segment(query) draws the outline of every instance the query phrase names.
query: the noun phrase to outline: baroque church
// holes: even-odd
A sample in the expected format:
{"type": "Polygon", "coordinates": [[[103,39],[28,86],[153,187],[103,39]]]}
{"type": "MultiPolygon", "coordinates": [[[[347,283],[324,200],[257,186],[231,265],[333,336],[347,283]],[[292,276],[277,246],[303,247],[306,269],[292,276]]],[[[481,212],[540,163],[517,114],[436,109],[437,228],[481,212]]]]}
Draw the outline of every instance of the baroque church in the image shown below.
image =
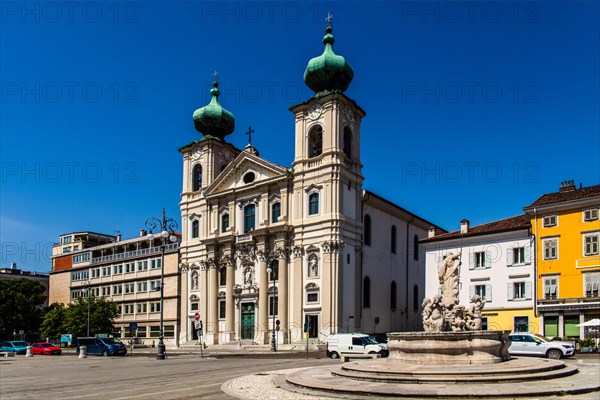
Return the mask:
{"type": "Polygon", "coordinates": [[[424,296],[425,259],[417,241],[426,237],[429,229],[443,231],[424,219],[364,189],[360,154],[361,122],[367,113],[345,93],[355,74],[345,58],[334,53],[332,27],[328,23],[324,39],[324,53],[308,61],[303,81],[316,95],[290,108],[294,116],[295,152],[291,167],[277,165],[262,157],[250,142],[242,151],[229,143],[226,137],[234,132],[234,115],[219,104],[218,81],[213,82],[211,103],[193,112],[194,125],[203,137],[180,148],[183,158],[183,187],[180,205],[182,221],[181,265],[187,279],[182,279],[181,326],[180,344],[197,340],[200,332],[206,344],[248,343],[267,344],[274,338],[278,344],[302,342],[308,337],[311,342],[324,341],[328,335],[339,332],[382,332],[421,330],[421,300],[424,296]],[[202,321],[202,331],[198,330],[197,318],[202,321]]]}

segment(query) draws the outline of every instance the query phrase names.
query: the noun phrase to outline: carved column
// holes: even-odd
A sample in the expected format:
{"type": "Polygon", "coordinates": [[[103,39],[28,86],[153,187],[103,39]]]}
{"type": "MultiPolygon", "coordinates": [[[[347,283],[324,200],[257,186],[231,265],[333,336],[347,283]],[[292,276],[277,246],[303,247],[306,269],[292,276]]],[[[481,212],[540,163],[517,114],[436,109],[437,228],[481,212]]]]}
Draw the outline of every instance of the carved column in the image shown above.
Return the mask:
{"type": "Polygon", "coordinates": [[[209,339],[212,334],[212,344],[217,343],[218,327],[218,292],[217,269],[217,265],[213,259],[209,259],[208,286],[209,286],[208,295],[208,310],[207,339],[209,339]]]}
{"type": "Polygon", "coordinates": [[[261,252],[257,254],[259,262],[259,269],[258,273],[259,277],[259,313],[258,317],[259,339],[262,343],[265,341],[266,334],[268,331],[268,275],[266,271],[267,267],[267,259],[265,254],[261,252]]]}
{"type": "Polygon", "coordinates": [[[292,267],[292,274],[291,278],[292,286],[290,290],[291,301],[292,305],[291,310],[292,310],[291,321],[297,328],[290,332],[290,340],[294,342],[302,339],[303,317],[303,311],[304,307],[303,296],[304,292],[303,285],[303,256],[304,252],[301,246],[295,246],[292,251],[293,258],[291,263],[292,267]]]}
{"type": "Polygon", "coordinates": [[[279,252],[279,262],[278,266],[279,270],[278,314],[284,339],[284,343],[288,343],[288,293],[288,258],[287,253],[283,248],[279,252]]]}
{"type": "Polygon", "coordinates": [[[233,295],[234,277],[234,273],[233,262],[228,256],[225,260],[226,270],[226,313],[225,330],[230,336],[229,340],[233,340],[234,329],[235,319],[234,315],[235,309],[235,304],[233,295]]]}

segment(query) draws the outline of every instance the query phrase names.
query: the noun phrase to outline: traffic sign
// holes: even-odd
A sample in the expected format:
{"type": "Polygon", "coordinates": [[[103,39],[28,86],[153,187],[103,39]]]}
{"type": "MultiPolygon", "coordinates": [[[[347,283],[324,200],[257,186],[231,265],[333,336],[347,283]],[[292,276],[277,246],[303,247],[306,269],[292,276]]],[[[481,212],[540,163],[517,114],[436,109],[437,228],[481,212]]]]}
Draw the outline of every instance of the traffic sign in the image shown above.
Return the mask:
{"type": "Polygon", "coordinates": [[[200,318],[200,314],[197,312],[196,311],[194,318],[197,320],[201,319],[200,318]]]}
{"type": "Polygon", "coordinates": [[[131,322],[129,325],[130,331],[137,331],[138,327],[137,323],[135,322],[131,322]]]}

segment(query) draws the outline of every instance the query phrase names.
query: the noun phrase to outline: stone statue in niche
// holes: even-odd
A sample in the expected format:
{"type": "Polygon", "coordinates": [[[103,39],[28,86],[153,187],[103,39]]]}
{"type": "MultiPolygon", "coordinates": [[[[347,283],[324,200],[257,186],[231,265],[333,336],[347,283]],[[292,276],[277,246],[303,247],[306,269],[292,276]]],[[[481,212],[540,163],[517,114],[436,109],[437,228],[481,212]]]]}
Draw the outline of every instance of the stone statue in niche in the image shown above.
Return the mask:
{"type": "Polygon", "coordinates": [[[249,267],[245,269],[244,274],[244,284],[247,286],[251,286],[253,282],[253,277],[252,268],[249,267]]]}
{"type": "Polygon", "coordinates": [[[192,273],[191,282],[191,289],[193,290],[197,290],[198,288],[198,273],[199,272],[195,271],[192,273]]]}
{"type": "Polygon", "coordinates": [[[308,272],[308,276],[311,277],[317,277],[318,275],[318,261],[317,257],[313,257],[309,260],[308,265],[309,269],[308,272]]]}
{"type": "Polygon", "coordinates": [[[449,309],[456,304],[458,304],[459,282],[459,268],[461,264],[460,259],[461,253],[459,250],[456,255],[449,251],[446,255],[444,255],[443,261],[438,272],[439,281],[442,295],[442,302],[445,307],[449,309]]]}

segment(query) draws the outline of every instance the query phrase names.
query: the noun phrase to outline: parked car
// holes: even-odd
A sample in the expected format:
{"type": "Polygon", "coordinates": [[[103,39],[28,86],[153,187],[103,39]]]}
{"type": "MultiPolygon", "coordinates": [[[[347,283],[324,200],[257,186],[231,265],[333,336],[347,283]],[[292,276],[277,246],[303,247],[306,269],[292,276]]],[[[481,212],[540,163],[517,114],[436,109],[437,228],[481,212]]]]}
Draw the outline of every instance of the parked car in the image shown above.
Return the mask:
{"type": "Polygon", "coordinates": [[[127,353],[126,347],[120,340],[111,338],[89,337],[85,337],[81,338],[77,338],[77,353],[80,353],[80,346],[87,346],[86,353],[105,356],[124,355],[127,353]]]}
{"type": "Polygon", "coordinates": [[[533,333],[528,333],[520,332],[518,333],[512,333],[508,336],[511,342],[508,352],[512,355],[521,355],[544,356],[553,359],[559,359],[565,357],[569,357],[574,355],[575,349],[574,343],[570,342],[557,341],[553,341],[543,336],[533,333]]]}
{"type": "Polygon", "coordinates": [[[326,356],[337,360],[341,355],[364,354],[381,354],[382,357],[386,357],[390,354],[386,345],[379,343],[373,338],[361,333],[342,333],[332,335],[328,338],[327,345],[326,356]]]}
{"type": "Polygon", "coordinates": [[[17,354],[26,354],[26,352],[28,344],[26,341],[6,341],[2,343],[1,351],[4,352],[13,352],[17,354]]]}
{"type": "Polygon", "coordinates": [[[62,355],[62,350],[54,344],[46,342],[40,342],[38,343],[34,343],[31,345],[32,349],[32,353],[35,355],[62,355]]]}

